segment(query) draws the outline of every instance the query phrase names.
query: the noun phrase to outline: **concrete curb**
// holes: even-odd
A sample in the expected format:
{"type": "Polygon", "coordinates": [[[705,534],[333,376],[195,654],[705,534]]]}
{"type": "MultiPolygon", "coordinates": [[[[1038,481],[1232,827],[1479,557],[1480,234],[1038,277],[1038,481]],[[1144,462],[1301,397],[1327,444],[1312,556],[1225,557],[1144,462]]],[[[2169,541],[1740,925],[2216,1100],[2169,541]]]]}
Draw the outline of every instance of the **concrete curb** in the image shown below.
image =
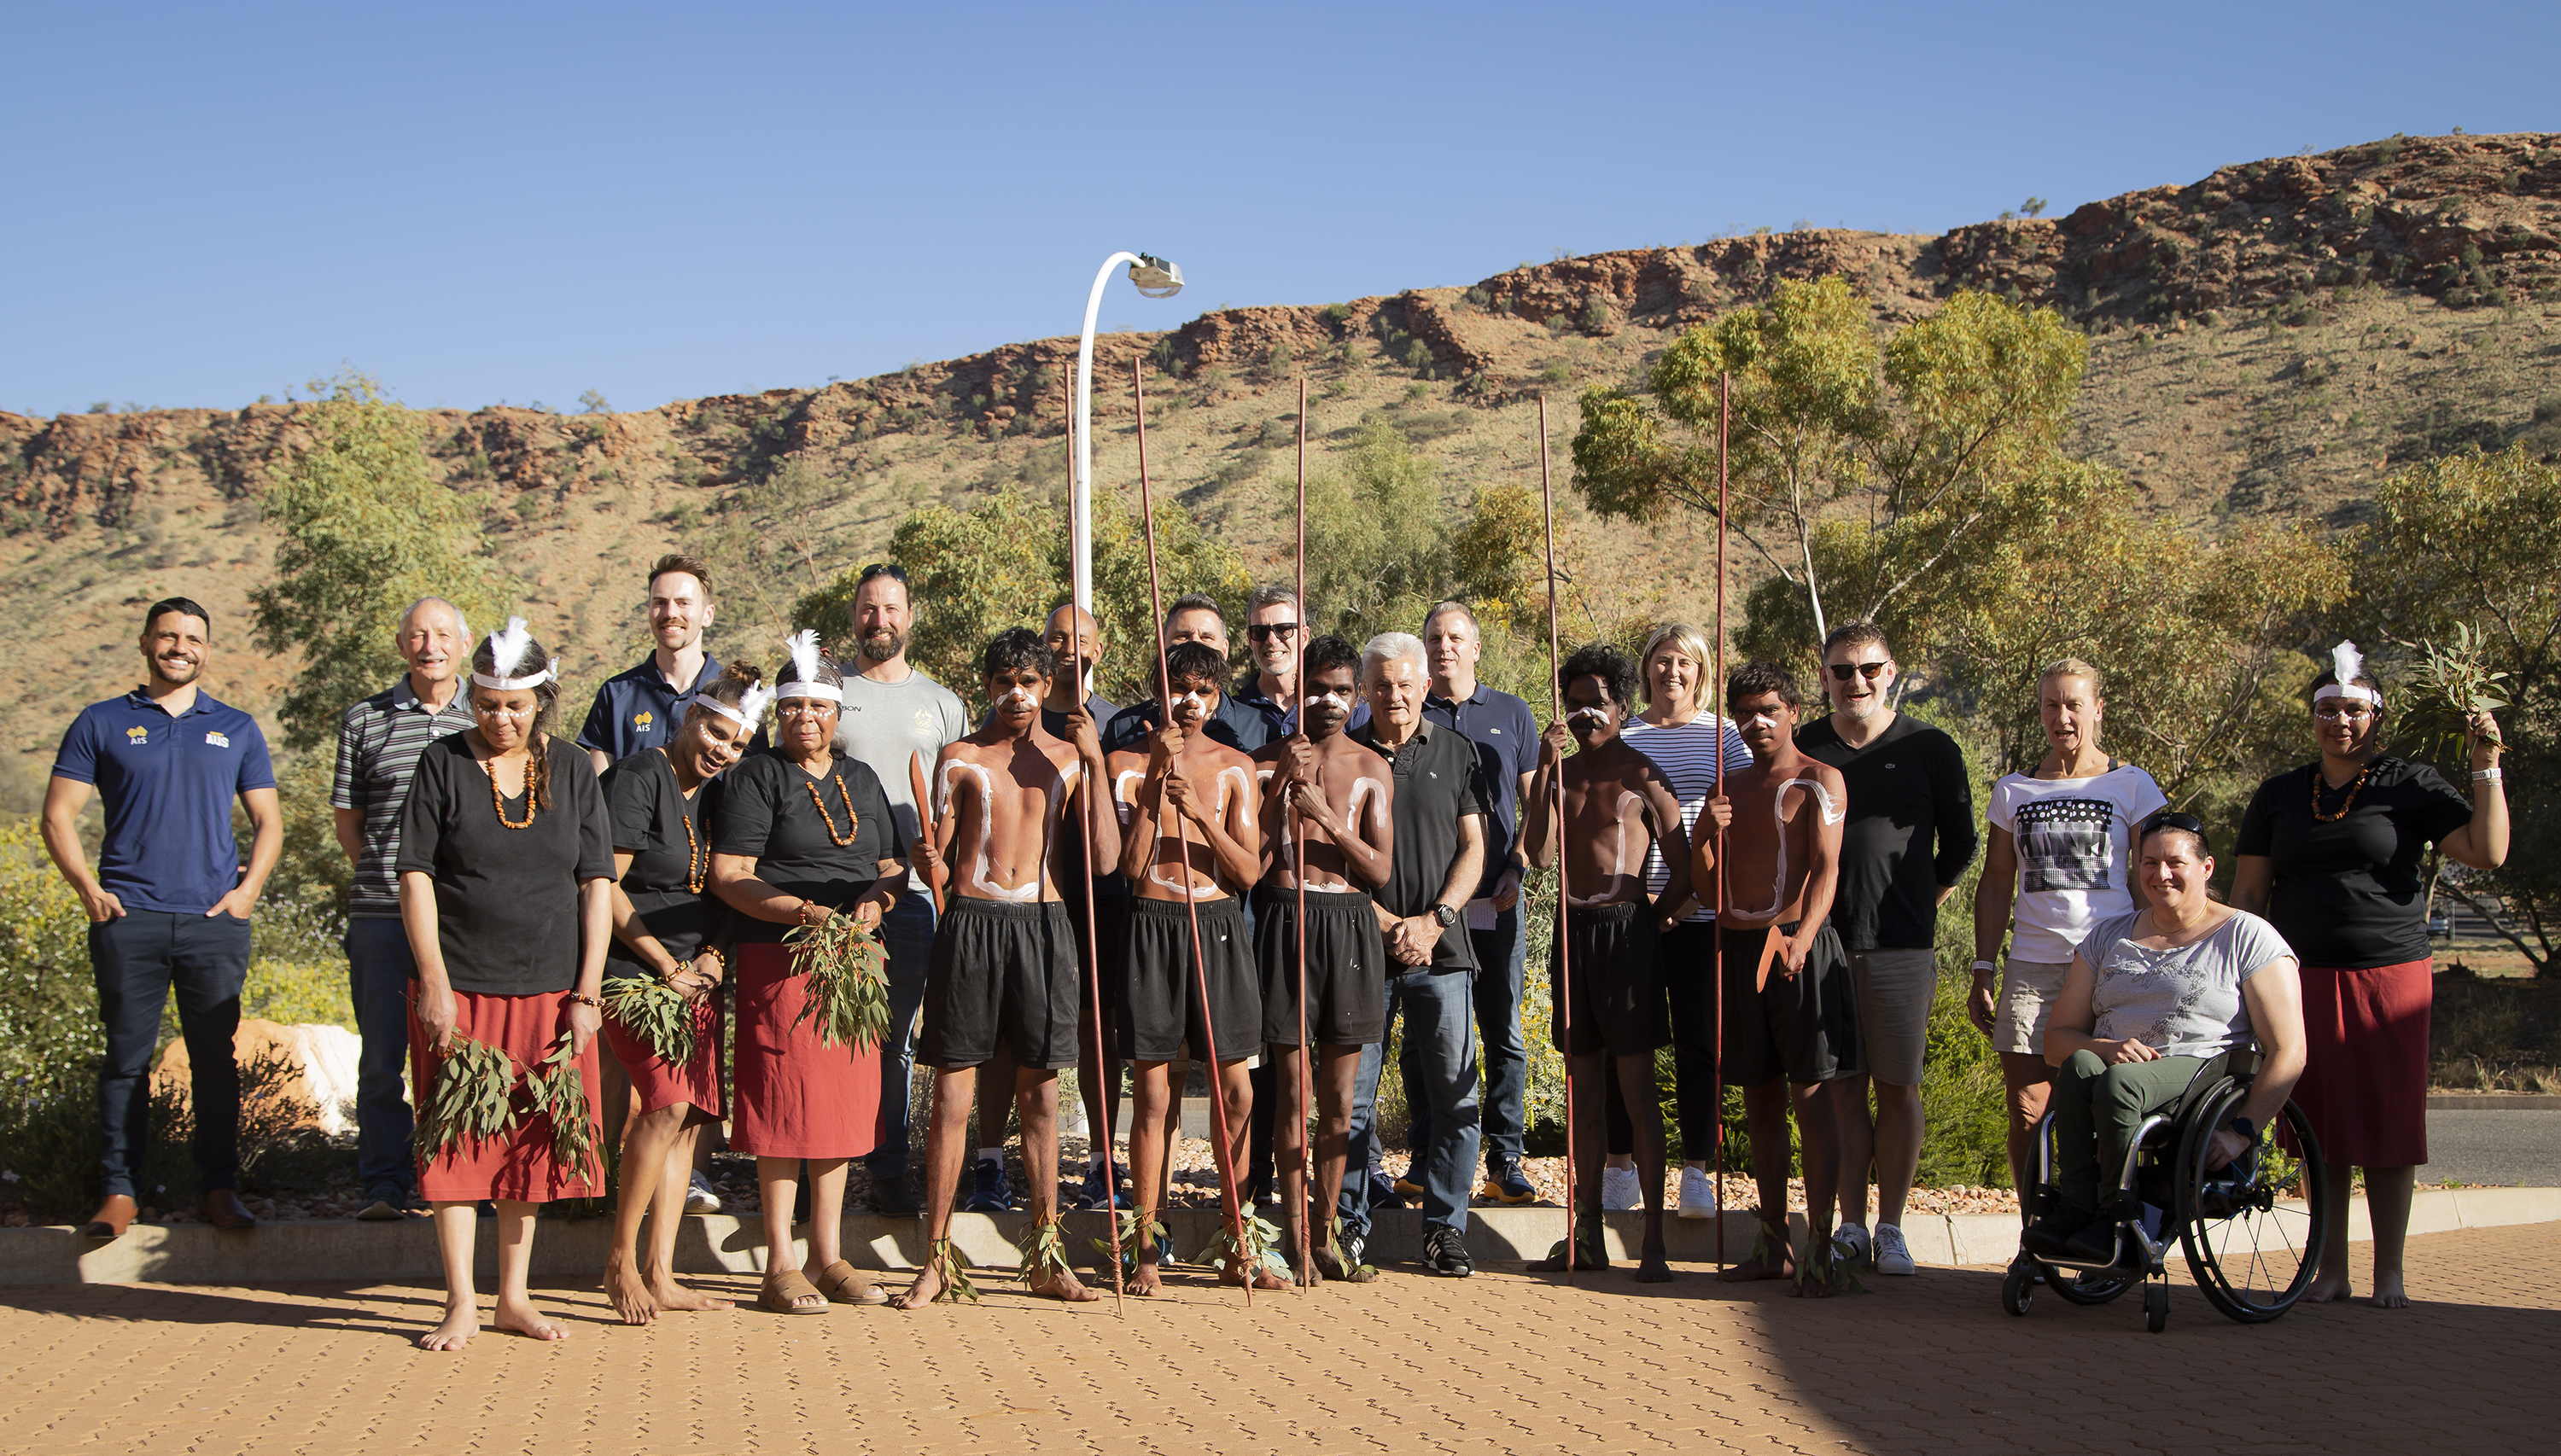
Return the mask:
{"type": "Polygon", "coordinates": [[[2426,1110],[2453,1110],[2474,1111],[2496,1110],[2561,1110],[2561,1095],[2514,1093],[2432,1093],[2426,1099],[2426,1110]]]}
{"type": "MultiPolygon", "coordinates": [[[[70,1226],[0,1229],[0,1284],[160,1283],[248,1286],[290,1280],[376,1282],[437,1279],[441,1273],[428,1221],[369,1222],[350,1220],[271,1221],[252,1230],[224,1232],[202,1224],[132,1226],[123,1238],[94,1246],[70,1226]]],[[[2424,1233],[2561,1220],[2561,1188],[2423,1189],[2415,1196],[2410,1232],[2424,1233]]],[[[1923,1265],[1977,1266],[2004,1264],[2017,1250],[2018,1222],[2011,1214],[1911,1215],[1903,1226],[1912,1254],[1923,1265]]],[[[760,1223],[726,1214],[687,1217],[677,1245],[677,1268],[686,1273],[761,1272],[767,1257],[760,1223]]],[[[1481,1266],[1541,1257],[1565,1234],[1562,1209],[1471,1210],[1466,1243],[1481,1266]]],[[[611,1237],[608,1219],[541,1223],[534,1243],[536,1278],[591,1278],[600,1274],[611,1237]]],[[[921,1266],[927,1252],[922,1221],[858,1214],[843,1220],[847,1255],[865,1267],[889,1269],[921,1266]]],[[[958,1248],[978,1266],[1008,1271],[1019,1261],[1014,1244],[1030,1215],[955,1214],[950,1228],[958,1248]]],[[[1423,1251],[1421,1213],[1403,1210],[1381,1212],[1368,1249],[1379,1264],[1418,1259],[1423,1251]]],[[[1675,1263],[1711,1263],[1717,1254],[1713,1221],[1665,1217],[1667,1253],[1675,1263]]],[[[1216,1234],[1217,1214],[1211,1211],[1175,1211],[1167,1218],[1175,1251],[1187,1258],[1216,1234]]],[[[1096,1261],[1089,1241],[1107,1235],[1105,1216],[1097,1212],[1067,1214],[1069,1250],[1081,1265],[1096,1261]]],[[[1614,1258],[1631,1259],[1642,1238],[1641,1213],[1607,1214],[1607,1244],[1614,1258]]],[[[1752,1213],[1730,1211],[1725,1219],[1726,1257],[1738,1261],[1752,1252],[1756,1229],[1752,1213]]],[[[475,1253],[482,1275],[495,1275],[495,1229],[484,1224],[475,1253]]],[[[2372,1237],[2362,1199],[2349,1210],[2348,1238],[2360,1242],[2372,1237]]],[[[1792,1235],[1802,1238],[1803,1215],[1791,1215],[1792,1235]]]]}

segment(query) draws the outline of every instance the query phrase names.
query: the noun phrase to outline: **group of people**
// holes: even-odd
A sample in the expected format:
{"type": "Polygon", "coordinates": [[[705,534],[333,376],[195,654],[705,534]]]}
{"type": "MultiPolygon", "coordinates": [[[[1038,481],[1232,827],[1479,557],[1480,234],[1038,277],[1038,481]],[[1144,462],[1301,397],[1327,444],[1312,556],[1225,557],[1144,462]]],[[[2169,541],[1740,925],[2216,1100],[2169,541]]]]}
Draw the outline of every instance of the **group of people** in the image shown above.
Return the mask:
{"type": "MultiPolygon", "coordinates": [[[[1552,1029],[1572,1075],[1576,1233],[1543,1267],[1605,1267],[1604,1208],[1644,1209],[1638,1279],[1665,1279],[1666,1136],[1652,1068],[1674,1048],[1683,1216],[1707,1217],[1722,1087],[1743,1089],[1764,1236],[1727,1278],[1782,1278],[1827,1293],[1850,1265],[1914,1273],[1900,1221],[1918,1164],[1937,917],[1978,848],[1966,764],[1954,739],[1894,707],[1901,670],[1874,623],[1839,625],[1821,645],[1822,718],[1785,666],[1755,661],[1715,685],[1705,634],[1668,624],[1636,655],[1586,645],[1559,667],[1560,723],[1477,681],[1479,624],[1459,601],[1361,644],[1314,632],[1292,590],[1257,588],[1245,622],[1252,667],[1231,682],[1229,622],[1213,599],[1183,596],[1164,617],[1158,701],[1120,709],[1090,690],[1113,643],[1073,603],[984,644],[984,720],[905,659],[917,605],[896,566],[861,572],[842,663],[800,632],[767,674],[702,649],[717,608],[706,564],[670,555],[647,577],[652,654],[602,685],[575,741],[557,735],[558,664],[518,619],[478,640],[450,602],[421,599],[397,628],[406,675],[344,715],[332,805],[353,873],[346,949],[361,1034],[358,1164],[372,1218],[427,1205],[447,1275],[446,1315],[422,1344],[456,1349],[479,1330],[472,1247],[484,1203],[498,1219],[498,1327],[559,1339],[526,1294],[536,1205],[601,1194],[607,1145],[622,1170],[606,1291],[626,1321],[721,1305],[672,1277],[674,1236],[714,1135],[756,1159],[768,1252],[760,1306],[792,1315],[850,1302],[915,1308],[969,1288],[947,1233],[952,1212],[1013,1207],[1003,1151],[1008,1110],[1019,1118],[1032,1292],[1089,1300],[1060,1236],[1058,1071],[1076,1066],[1093,1138],[1077,1206],[1123,1211],[1114,1241],[1132,1294],[1158,1288],[1174,1135],[1193,1062],[1206,1075],[1231,1217],[1220,1277],[1261,1287],[1377,1277],[1364,1255],[1374,1209],[1419,1197],[1428,1269],[1464,1277],[1471,1199],[1524,1204],[1523,875],[1556,866],[1567,902],[1548,961],[1552,1029]],[[852,1160],[865,1161],[874,1211],[927,1219],[928,1265],[894,1297],[843,1255],[840,1224],[852,1160]],[[806,955],[849,928],[881,953],[885,1029],[848,1038],[806,955]],[[1380,1172],[1376,1092],[1398,1016],[1414,1162],[1393,1184],[1380,1172]],[[912,1078],[932,1069],[920,1204],[910,1193],[912,1078]],[[1787,1235],[1792,1117],[1812,1214],[1803,1246],[1787,1235]],[[1130,1085],[1128,1167],[1111,1157],[1122,1072],[1130,1085]],[[806,1179],[807,1260],[792,1233],[806,1179]],[[1277,1198],[1277,1240],[1252,1231],[1277,1198]]],[[[2399,1236],[2424,1143],[2427,979],[2422,855],[2495,866],[2507,847],[2495,725],[2476,722],[2472,802],[2424,766],[2382,755],[2382,690],[2344,657],[2312,698],[2320,760],[2265,784],[2240,827],[2232,907],[2208,899],[2204,828],[2103,748],[2100,673],[2069,659],[2044,674],[2045,757],[1993,784],[1970,1012],[2004,1056],[2015,1171],[2051,1098],[2063,1196],[2027,1237],[2064,1250],[2102,1215],[2097,1160],[2197,1056],[2251,1037],[2271,1053],[2263,1085],[2307,1107],[2341,1183],[2363,1165],[2375,1213],[2377,1302],[2400,1300],[2399,1236]]],[[[256,1222],[237,1196],[235,1032],[255,904],[282,845],[273,776],[256,723],[200,690],[213,630],[203,606],[173,597],[145,613],[142,687],[85,710],[66,735],[43,812],[45,843],[85,905],[108,1048],[100,1082],[103,1199],[87,1232],[113,1238],[132,1220],[148,1057],[172,986],[190,1052],[203,1216],[225,1228],[256,1222]],[[93,788],[105,798],[105,838],[92,871],[75,824],[93,788]],[[246,865],[230,830],[235,797],[254,831],[246,865]]],[[[2336,1240],[2316,1298],[2345,1291],[2345,1247],[2336,1240]]]]}

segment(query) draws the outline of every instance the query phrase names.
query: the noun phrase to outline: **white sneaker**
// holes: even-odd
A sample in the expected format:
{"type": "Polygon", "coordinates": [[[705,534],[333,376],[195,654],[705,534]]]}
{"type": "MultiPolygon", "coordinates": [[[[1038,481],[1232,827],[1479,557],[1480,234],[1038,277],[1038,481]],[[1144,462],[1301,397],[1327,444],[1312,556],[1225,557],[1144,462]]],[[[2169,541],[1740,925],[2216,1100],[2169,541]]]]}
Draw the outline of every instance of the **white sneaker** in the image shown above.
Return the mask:
{"type": "Polygon", "coordinates": [[[1854,1265],[1865,1265],[1870,1261],[1871,1243],[1867,1229],[1861,1224],[1851,1223],[1838,1226],[1831,1235],[1835,1259],[1844,1260],[1854,1265]]]}
{"type": "Polygon", "coordinates": [[[702,1171],[694,1171],[691,1176],[685,1202],[685,1212],[690,1214],[708,1214],[718,1213],[723,1206],[722,1200],[709,1184],[702,1171]]]}
{"type": "Polygon", "coordinates": [[[1602,1178],[1602,1206],[1605,1211],[1631,1211],[1643,1207],[1641,1180],[1633,1168],[1617,1168],[1605,1166],[1602,1178]]]}
{"type": "Polygon", "coordinates": [[[1917,1267],[1907,1248],[1904,1236],[1898,1225],[1881,1223],[1875,1229],[1873,1266],[1878,1274],[1908,1276],[1917,1274],[1917,1267]]]}
{"type": "Polygon", "coordinates": [[[1716,1200],[1713,1184],[1703,1169],[1684,1166],[1681,1176],[1677,1211],[1680,1217],[1688,1219],[1707,1219],[1713,1214],[1716,1200]]]}

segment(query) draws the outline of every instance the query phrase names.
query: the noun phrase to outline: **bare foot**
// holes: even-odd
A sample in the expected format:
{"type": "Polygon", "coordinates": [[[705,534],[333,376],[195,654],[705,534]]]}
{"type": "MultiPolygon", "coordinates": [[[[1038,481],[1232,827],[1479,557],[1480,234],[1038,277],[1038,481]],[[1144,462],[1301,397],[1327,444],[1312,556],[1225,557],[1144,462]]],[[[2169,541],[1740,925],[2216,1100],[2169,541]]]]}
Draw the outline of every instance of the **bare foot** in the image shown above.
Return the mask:
{"type": "Polygon", "coordinates": [[[566,1340],[570,1332],[566,1327],[544,1317],[529,1302],[501,1295],[493,1312],[492,1326],[497,1329],[520,1334],[532,1339],[548,1342],[566,1340]]]}
{"type": "MultiPolygon", "coordinates": [[[[1589,1271],[1613,1268],[1612,1262],[1602,1250],[1588,1242],[1577,1240],[1584,1245],[1578,1249],[1572,1268],[1577,1271],[1589,1271]]],[[[1525,1265],[1528,1272],[1562,1272],[1567,1270],[1566,1243],[1560,1239],[1547,1257],[1525,1265]]]]}
{"type": "Polygon", "coordinates": [[[1774,1257],[1766,1259],[1761,1248],[1741,1262],[1721,1270],[1717,1277],[1724,1282],[1749,1282],[1793,1277],[1796,1271],[1793,1250],[1788,1247],[1784,1236],[1768,1241],[1777,1243],[1778,1251],[1774,1257]]]}
{"type": "Polygon", "coordinates": [[[2377,1273],[2374,1290],[2368,1302],[2373,1308],[2390,1309],[2405,1309],[2410,1307],[2410,1301],[2406,1293],[2401,1275],[2397,1273],[2386,1275],[2377,1273]]]}
{"type": "Polygon", "coordinates": [[[431,1351],[459,1351],[469,1343],[480,1330],[475,1301],[458,1305],[448,1303],[444,1320],[434,1329],[419,1338],[419,1347],[431,1351]]]}
{"type": "Polygon", "coordinates": [[[1817,1299],[1829,1299],[1840,1292],[1840,1286],[1836,1278],[1818,1280],[1801,1278],[1791,1287],[1790,1296],[1794,1298],[1817,1299]]]}
{"type": "Polygon", "coordinates": [[[1098,1292],[1087,1287],[1068,1270],[1055,1270],[1046,1280],[1027,1284],[1026,1289],[1033,1294],[1070,1303],[1097,1301],[1102,1297],[1098,1292]]]}
{"type": "Polygon", "coordinates": [[[2334,1279],[2324,1273],[2317,1276],[2302,1297],[2305,1303],[2322,1304],[2346,1297],[2349,1292],[2349,1281],[2343,1273],[2334,1279]]]}
{"type": "Polygon", "coordinates": [[[705,1295],[675,1281],[671,1275],[661,1272],[649,1279],[649,1293],[662,1311],[697,1312],[733,1309],[733,1301],[705,1295]]]}
{"type": "Polygon", "coordinates": [[[944,1289],[945,1280],[939,1266],[930,1260],[907,1289],[890,1301],[890,1307],[905,1312],[910,1312],[927,1307],[944,1289]]]}
{"type": "MultiPolygon", "coordinates": [[[[1271,1272],[1268,1267],[1257,1267],[1253,1287],[1258,1290],[1279,1290],[1290,1287],[1290,1285],[1271,1272]]],[[[1227,1285],[1240,1286],[1245,1282],[1241,1274],[1231,1269],[1221,1269],[1220,1282],[1227,1285]]]]}
{"type": "Polygon", "coordinates": [[[1134,1269],[1126,1278],[1126,1290],[1128,1294],[1142,1297],[1151,1296],[1159,1292],[1161,1281],[1159,1270],[1152,1257],[1152,1250],[1141,1249],[1134,1269]]]}
{"type": "Polygon", "coordinates": [[[645,1279],[625,1252],[617,1247],[609,1256],[602,1287],[625,1324],[643,1327],[653,1322],[661,1307],[645,1279]]]}
{"type": "Polygon", "coordinates": [[[1647,1248],[1634,1272],[1634,1280],[1641,1283],[1663,1283],[1672,1281],[1674,1277],[1661,1250],[1656,1248],[1647,1248]]]}

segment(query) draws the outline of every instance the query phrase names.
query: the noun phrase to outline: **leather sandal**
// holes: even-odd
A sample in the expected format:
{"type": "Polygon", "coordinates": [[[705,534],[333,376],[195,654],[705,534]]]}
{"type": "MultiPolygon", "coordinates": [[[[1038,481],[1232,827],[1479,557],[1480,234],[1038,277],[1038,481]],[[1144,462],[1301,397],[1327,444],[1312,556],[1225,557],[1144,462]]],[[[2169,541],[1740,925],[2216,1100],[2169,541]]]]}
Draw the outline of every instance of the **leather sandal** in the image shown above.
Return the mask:
{"type": "Polygon", "coordinates": [[[789,1315],[824,1315],[827,1311],[827,1304],[803,1307],[794,1302],[799,1299],[823,1295],[799,1270],[768,1271],[758,1298],[758,1306],[770,1312],[789,1315]]]}
{"type": "Polygon", "coordinates": [[[889,1295],[847,1260],[839,1259],[820,1271],[813,1286],[833,1303],[866,1306],[887,1304],[889,1295]]]}

